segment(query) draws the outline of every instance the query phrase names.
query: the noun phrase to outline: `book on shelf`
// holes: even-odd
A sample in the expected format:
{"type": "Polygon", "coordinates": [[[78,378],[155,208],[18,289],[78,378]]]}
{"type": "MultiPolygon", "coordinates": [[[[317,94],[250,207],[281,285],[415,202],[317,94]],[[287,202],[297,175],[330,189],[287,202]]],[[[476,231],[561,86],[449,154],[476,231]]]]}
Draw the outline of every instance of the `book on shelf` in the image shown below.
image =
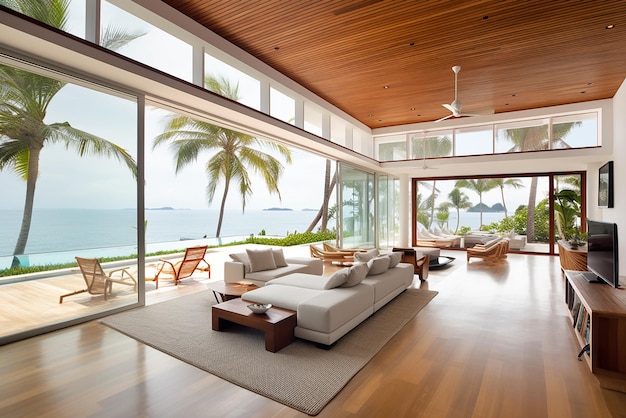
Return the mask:
{"type": "Polygon", "coordinates": [[[582,328],[583,319],[587,311],[586,310],[584,306],[585,305],[581,305],[577,318],[576,323],[576,328],[578,332],[580,332],[582,328]]]}
{"type": "Polygon", "coordinates": [[[581,336],[584,336],[585,331],[588,324],[588,321],[589,315],[585,308],[581,319],[581,323],[579,328],[579,332],[581,336]]]}
{"type": "Polygon", "coordinates": [[[590,327],[590,322],[591,316],[589,315],[587,315],[586,322],[586,324],[584,328],[583,337],[586,343],[589,343],[590,327]]]}

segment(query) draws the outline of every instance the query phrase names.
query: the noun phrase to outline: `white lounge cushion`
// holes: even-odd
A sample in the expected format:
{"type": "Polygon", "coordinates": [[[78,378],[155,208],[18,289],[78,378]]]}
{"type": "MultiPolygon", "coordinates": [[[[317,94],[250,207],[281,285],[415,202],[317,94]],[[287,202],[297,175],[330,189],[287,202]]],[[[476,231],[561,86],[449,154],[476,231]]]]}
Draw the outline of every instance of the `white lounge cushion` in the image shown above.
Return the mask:
{"type": "Polygon", "coordinates": [[[267,282],[277,278],[299,272],[303,271],[303,266],[301,265],[293,264],[286,267],[281,267],[274,269],[253,272],[245,273],[245,280],[253,280],[261,282],[267,282]]]}
{"type": "Polygon", "coordinates": [[[274,260],[273,250],[270,248],[265,249],[246,249],[247,255],[250,262],[250,272],[254,272],[268,270],[276,269],[276,264],[274,260]]]}
{"type": "Polygon", "coordinates": [[[342,287],[351,287],[356,285],[360,283],[367,275],[369,269],[367,263],[356,263],[349,268],[348,278],[345,283],[340,286],[342,287]]]}
{"type": "Polygon", "coordinates": [[[389,255],[382,255],[372,259],[367,262],[368,267],[368,271],[367,276],[372,276],[381,274],[388,270],[391,260],[389,255]]]}
{"type": "Polygon", "coordinates": [[[274,285],[263,287],[246,292],[241,298],[245,301],[260,303],[270,303],[275,306],[295,311],[298,309],[298,305],[307,300],[309,300],[328,291],[311,289],[293,286],[274,285]]]}
{"type": "Polygon", "coordinates": [[[367,262],[380,254],[378,249],[372,249],[364,252],[355,252],[354,257],[355,261],[360,262],[367,262]]]}

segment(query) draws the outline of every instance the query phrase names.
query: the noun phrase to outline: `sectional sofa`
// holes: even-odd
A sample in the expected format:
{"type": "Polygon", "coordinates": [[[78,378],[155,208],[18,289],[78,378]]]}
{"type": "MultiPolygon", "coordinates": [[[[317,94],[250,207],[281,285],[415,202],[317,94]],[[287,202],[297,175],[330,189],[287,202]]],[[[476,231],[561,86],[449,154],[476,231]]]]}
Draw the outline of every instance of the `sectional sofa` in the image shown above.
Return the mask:
{"type": "Polygon", "coordinates": [[[234,283],[243,281],[255,284],[260,287],[264,286],[270,280],[287,275],[295,273],[304,273],[321,276],[323,272],[323,261],[318,259],[303,257],[299,257],[285,258],[281,248],[266,248],[262,249],[247,249],[245,253],[237,253],[229,255],[232,260],[224,262],[224,280],[228,283],[234,283]]]}
{"type": "Polygon", "coordinates": [[[412,284],[414,276],[413,265],[400,263],[401,253],[378,255],[378,250],[371,250],[356,257],[356,262],[353,266],[339,270],[331,276],[321,276],[304,273],[293,273],[266,282],[264,287],[247,292],[243,296],[244,300],[256,303],[270,303],[275,306],[297,311],[297,325],[294,331],[296,337],[312,341],[324,346],[331,345],[394,298],[412,284]]]}

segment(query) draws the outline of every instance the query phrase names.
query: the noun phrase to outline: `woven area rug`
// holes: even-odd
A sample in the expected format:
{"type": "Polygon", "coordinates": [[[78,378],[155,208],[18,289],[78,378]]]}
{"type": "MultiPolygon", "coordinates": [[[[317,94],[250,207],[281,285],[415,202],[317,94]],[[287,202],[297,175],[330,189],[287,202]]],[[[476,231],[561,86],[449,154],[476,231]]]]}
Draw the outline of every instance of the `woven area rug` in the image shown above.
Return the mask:
{"type": "Polygon", "coordinates": [[[299,339],[275,354],[264,350],[264,338],[262,332],[235,325],[228,327],[226,331],[212,331],[211,326],[211,307],[215,302],[212,292],[206,291],[111,316],[101,322],[139,341],[242,387],[310,415],[317,415],[349,381],[401,328],[435,297],[436,291],[408,289],[342,338],[329,350],[318,348],[313,343],[299,339]]]}

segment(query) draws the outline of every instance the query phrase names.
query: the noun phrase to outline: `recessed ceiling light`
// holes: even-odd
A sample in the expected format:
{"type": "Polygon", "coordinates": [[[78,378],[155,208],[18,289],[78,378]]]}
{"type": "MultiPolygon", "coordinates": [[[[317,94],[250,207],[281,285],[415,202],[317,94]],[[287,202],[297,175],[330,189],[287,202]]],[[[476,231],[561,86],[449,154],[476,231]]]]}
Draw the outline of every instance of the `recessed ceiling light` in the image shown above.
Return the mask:
{"type": "Polygon", "coordinates": [[[390,86],[386,85],[382,88],[387,89],[389,89],[389,87],[390,86]]]}
{"type": "Polygon", "coordinates": [[[579,93],[584,94],[586,93],[586,91],[582,91],[579,93]]]}
{"type": "Polygon", "coordinates": [[[417,109],[415,107],[411,107],[410,109],[411,111],[415,111],[417,109]]]}
{"type": "Polygon", "coordinates": [[[511,97],[516,97],[516,94],[511,94],[511,97]]]}
{"type": "Polygon", "coordinates": [[[371,114],[368,114],[368,117],[372,117],[375,115],[371,114]]]}
{"type": "Polygon", "coordinates": [[[416,44],[414,42],[410,42],[409,45],[409,46],[413,46],[416,44]]]}
{"type": "Polygon", "coordinates": [[[279,46],[275,46],[274,49],[274,50],[278,50],[281,48],[279,46]]]}
{"type": "Polygon", "coordinates": [[[615,28],[615,25],[614,24],[610,24],[606,26],[605,25],[605,29],[611,29],[615,28]]]}
{"type": "Polygon", "coordinates": [[[484,20],[486,20],[490,17],[488,15],[484,15],[482,18],[484,20]]]}
{"type": "Polygon", "coordinates": [[[593,82],[588,82],[587,85],[589,86],[593,85],[593,82]]]}

